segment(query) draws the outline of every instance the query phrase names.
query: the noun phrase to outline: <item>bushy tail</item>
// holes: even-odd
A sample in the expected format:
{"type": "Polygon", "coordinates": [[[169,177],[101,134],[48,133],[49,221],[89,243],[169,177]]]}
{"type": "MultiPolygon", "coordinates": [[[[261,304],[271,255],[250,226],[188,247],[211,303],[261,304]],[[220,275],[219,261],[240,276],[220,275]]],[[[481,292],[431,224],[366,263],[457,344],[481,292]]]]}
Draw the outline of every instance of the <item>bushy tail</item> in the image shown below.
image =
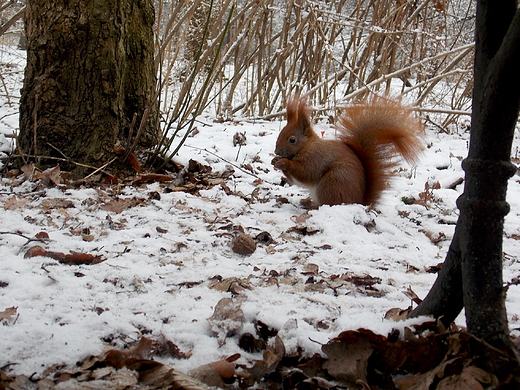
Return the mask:
{"type": "Polygon", "coordinates": [[[382,191],[386,188],[393,169],[397,162],[395,157],[400,156],[410,163],[415,163],[423,146],[422,137],[423,125],[420,119],[415,116],[410,108],[404,106],[398,101],[378,97],[374,97],[367,101],[345,107],[340,116],[337,124],[340,135],[340,139],[355,151],[365,167],[366,184],[364,204],[372,204],[377,201],[382,191]]]}

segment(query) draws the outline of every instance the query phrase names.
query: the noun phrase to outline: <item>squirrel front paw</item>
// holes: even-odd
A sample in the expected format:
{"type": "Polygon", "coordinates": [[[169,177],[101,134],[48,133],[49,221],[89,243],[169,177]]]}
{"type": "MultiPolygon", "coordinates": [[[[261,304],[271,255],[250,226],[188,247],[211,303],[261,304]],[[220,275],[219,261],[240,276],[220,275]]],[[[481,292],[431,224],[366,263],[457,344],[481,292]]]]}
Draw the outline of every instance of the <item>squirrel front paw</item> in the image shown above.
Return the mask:
{"type": "Polygon", "coordinates": [[[287,167],[287,165],[289,161],[287,158],[283,158],[283,157],[278,156],[274,158],[273,157],[272,164],[273,164],[275,169],[278,169],[284,171],[287,167]]]}
{"type": "Polygon", "coordinates": [[[283,158],[283,157],[276,155],[278,156],[276,156],[271,160],[271,164],[274,165],[276,164],[276,162],[283,158]]]}

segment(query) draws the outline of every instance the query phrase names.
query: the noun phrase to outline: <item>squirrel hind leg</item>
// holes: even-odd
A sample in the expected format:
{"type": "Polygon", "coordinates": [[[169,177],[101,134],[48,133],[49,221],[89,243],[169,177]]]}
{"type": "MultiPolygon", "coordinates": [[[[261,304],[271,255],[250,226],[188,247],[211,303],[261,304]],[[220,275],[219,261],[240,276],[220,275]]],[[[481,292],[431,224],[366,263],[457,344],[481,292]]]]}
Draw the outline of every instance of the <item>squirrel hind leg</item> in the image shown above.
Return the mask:
{"type": "Polygon", "coordinates": [[[344,177],[344,175],[340,175],[328,173],[323,176],[315,190],[314,196],[313,197],[318,205],[328,205],[353,204],[353,203],[364,204],[365,198],[364,200],[365,185],[363,177],[355,177],[348,175],[350,177],[344,177]]]}

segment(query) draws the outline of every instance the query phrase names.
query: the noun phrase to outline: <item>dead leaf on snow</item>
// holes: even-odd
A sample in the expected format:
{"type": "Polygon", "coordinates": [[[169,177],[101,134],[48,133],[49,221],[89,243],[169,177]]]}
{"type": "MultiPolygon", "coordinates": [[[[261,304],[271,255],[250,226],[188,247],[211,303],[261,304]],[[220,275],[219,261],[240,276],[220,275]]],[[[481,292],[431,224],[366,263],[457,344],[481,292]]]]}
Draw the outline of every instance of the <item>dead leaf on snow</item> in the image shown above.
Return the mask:
{"type": "Polygon", "coordinates": [[[71,200],[63,198],[46,198],[41,201],[41,206],[45,209],[50,210],[48,209],[70,208],[76,207],[75,206],[75,204],[71,200]]]}
{"type": "Polygon", "coordinates": [[[28,163],[30,164],[23,165],[20,169],[28,180],[33,181],[33,175],[34,175],[36,171],[36,167],[34,163],[28,163]]]}
{"type": "Polygon", "coordinates": [[[101,263],[106,260],[102,256],[76,252],[72,251],[68,254],[60,252],[47,251],[42,246],[35,245],[28,249],[23,258],[42,257],[49,257],[60,262],[61,264],[78,265],[83,264],[88,265],[101,263]]]}
{"type": "Polygon", "coordinates": [[[244,314],[241,308],[241,303],[239,300],[230,298],[222,298],[215,307],[213,315],[208,320],[212,330],[216,334],[220,346],[225,345],[225,339],[243,326],[244,314]]]}
{"type": "Polygon", "coordinates": [[[9,320],[17,314],[17,307],[9,307],[11,308],[6,308],[5,310],[0,312],[0,321],[5,320],[9,320]]]}
{"type": "MultiPolygon", "coordinates": [[[[106,382],[101,384],[96,388],[111,389],[118,388],[123,389],[130,388],[134,388],[131,383],[134,377],[138,380],[137,385],[141,388],[160,389],[165,388],[191,390],[208,390],[208,387],[196,380],[161,363],[148,359],[155,353],[156,342],[146,337],[142,337],[135,348],[125,351],[111,350],[99,356],[91,357],[83,364],[81,373],[89,375],[91,380],[97,377],[101,377],[106,382]],[[114,386],[114,381],[120,384],[120,387],[114,386]],[[111,370],[106,368],[115,368],[116,370],[111,370]]],[[[94,388],[85,386],[80,388],[94,388]]],[[[60,376],[55,373],[54,377],[60,376]]]]}
{"type": "Polygon", "coordinates": [[[319,232],[320,231],[316,229],[312,229],[306,226],[294,226],[296,227],[289,228],[286,232],[286,233],[290,233],[294,232],[301,235],[306,236],[310,236],[315,234],[319,232]]]}
{"type": "Polygon", "coordinates": [[[13,195],[6,200],[4,204],[4,210],[8,210],[12,211],[23,207],[27,204],[29,200],[24,198],[19,199],[14,195],[13,195]]]}
{"type": "Polygon", "coordinates": [[[40,180],[44,184],[48,186],[52,183],[55,185],[59,185],[62,181],[62,176],[61,178],[62,173],[60,169],[59,165],[55,166],[55,167],[47,169],[41,173],[37,171],[32,175],[33,181],[40,180]]]}
{"type": "Polygon", "coordinates": [[[211,282],[208,287],[220,291],[227,292],[231,292],[237,294],[244,290],[244,289],[253,290],[253,287],[247,279],[232,277],[230,278],[222,279],[218,279],[211,282]]]}
{"type": "Polygon", "coordinates": [[[138,185],[143,183],[158,182],[169,182],[173,180],[171,176],[163,174],[147,173],[148,174],[143,174],[139,175],[133,180],[132,184],[134,185],[138,185]]]}
{"type": "Polygon", "coordinates": [[[302,274],[307,275],[318,275],[319,271],[319,266],[316,264],[310,263],[308,264],[307,264],[303,267],[302,274]]]}
{"type": "Polygon", "coordinates": [[[133,348],[129,350],[124,351],[116,350],[111,350],[107,352],[104,356],[103,360],[107,362],[111,366],[119,369],[127,365],[127,360],[132,359],[146,359],[152,356],[152,351],[153,341],[149,338],[145,337],[141,337],[137,345],[133,348]]]}
{"type": "Polygon", "coordinates": [[[279,336],[275,336],[273,345],[268,345],[263,354],[263,359],[256,361],[253,367],[246,369],[248,376],[245,382],[251,385],[251,387],[257,382],[264,378],[270,373],[274,372],[286,353],[285,345],[279,336]]]}
{"type": "Polygon", "coordinates": [[[203,365],[189,372],[189,376],[209,386],[214,386],[224,388],[225,384],[224,380],[231,378],[235,375],[235,365],[233,362],[240,358],[240,354],[235,354],[223,360],[218,361],[203,365]]]}
{"type": "Polygon", "coordinates": [[[134,198],[122,199],[114,199],[109,202],[104,204],[101,208],[106,211],[111,211],[118,214],[127,209],[133,207],[137,206],[141,204],[146,204],[145,200],[141,198],[133,197],[134,198]]]}
{"type": "Polygon", "coordinates": [[[412,309],[410,306],[409,308],[405,309],[397,308],[393,308],[389,310],[385,313],[384,318],[387,319],[392,320],[396,322],[403,321],[408,319],[408,315],[412,309]]]}
{"type": "Polygon", "coordinates": [[[418,297],[418,295],[413,291],[411,287],[408,287],[406,291],[403,291],[403,294],[413,301],[415,303],[418,305],[422,302],[422,299],[418,297]]]}
{"type": "Polygon", "coordinates": [[[338,338],[333,339],[326,344],[322,346],[322,351],[328,356],[329,360],[322,365],[335,379],[350,386],[356,387],[358,380],[365,382],[367,381],[367,374],[368,360],[374,349],[371,343],[363,334],[352,331],[343,332],[338,338]]]}
{"type": "Polygon", "coordinates": [[[297,216],[293,216],[290,218],[292,222],[293,222],[298,225],[302,225],[306,220],[310,218],[310,214],[307,212],[304,213],[297,216]]]}

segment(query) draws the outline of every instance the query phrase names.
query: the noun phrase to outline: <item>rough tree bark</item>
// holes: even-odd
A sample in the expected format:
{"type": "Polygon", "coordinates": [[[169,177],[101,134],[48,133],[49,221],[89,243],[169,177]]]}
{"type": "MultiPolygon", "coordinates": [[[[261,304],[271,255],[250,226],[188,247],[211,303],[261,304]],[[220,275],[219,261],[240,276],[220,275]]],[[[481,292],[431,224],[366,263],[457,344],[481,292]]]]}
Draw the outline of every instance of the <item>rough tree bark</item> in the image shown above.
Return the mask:
{"type": "MultiPolygon", "coordinates": [[[[27,0],[26,15],[27,63],[20,107],[20,128],[19,145],[22,152],[40,157],[39,161],[45,163],[44,156],[66,157],[76,162],[98,167],[108,160],[114,147],[127,147],[135,142],[137,130],[142,122],[142,133],[138,140],[139,146],[150,146],[155,142],[157,129],[155,96],[156,79],[154,65],[153,31],[154,13],[153,0],[27,0]]],[[[66,169],[73,169],[76,176],[80,177],[86,172],[74,165],[68,165],[66,169]]]]}
{"type": "Polygon", "coordinates": [[[411,316],[431,314],[447,323],[453,321],[464,307],[468,331],[495,346],[504,348],[513,355],[516,350],[511,347],[505,307],[505,295],[502,273],[502,241],[504,217],[510,210],[506,201],[507,181],[517,171],[510,161],[512,142],[520,108],[520,12],[516,0],[506,0],[499,2],[492,0],[478,0],[477,7],[475,61],[472,121],[468,158],[462,163],[466,174],[464,191],[457,203],[460,214],[447,257],[435,283],[424,301],[412,312],[411,316]]]}

